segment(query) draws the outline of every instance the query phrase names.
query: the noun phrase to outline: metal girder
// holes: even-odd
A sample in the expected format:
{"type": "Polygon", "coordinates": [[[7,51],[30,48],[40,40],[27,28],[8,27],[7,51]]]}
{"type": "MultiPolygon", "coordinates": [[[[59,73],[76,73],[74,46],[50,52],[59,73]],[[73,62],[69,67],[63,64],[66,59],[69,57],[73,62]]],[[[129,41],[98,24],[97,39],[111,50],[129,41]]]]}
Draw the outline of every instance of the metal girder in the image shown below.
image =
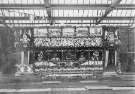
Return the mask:
{"type": "MultiPolygon", "coordinates": [[[[53,17],[54,20],[95,20],[96,22],[97,17],[53,17]]],[[[112,17],[105,17],[104,20],[135,20],[135,17],[127,16],[123,16],[125,17],[121,16],[123,17],[119,16],[114,16],[112,17]]],[[[5,16],[7,17],[1,16],[0,15],[0,19],[11,20],[29,20],[29,17],[13,17],[5,16]]],[[[43,18],[43,19],[35,17],[34,19],[37,20],[43,20],[47,19],[47,17],[43,18]]]]}
{"type": "MultiPolygon", "coordinates": [[[[30,24],[41,24],[39,25],[48,24],[49,25],[51,23],[46,23],[40,22],[42,23],[36,23],[38,22],[33,23],[29,22],[31,23],[6,23],[9,24],[15,24],[13,25],[18,24],[27,24],[25,25],[30,24]]],[[[104,22],[102,23],[98,23],[101,24],[128,24],[130,23],[125,23],[127,22],[123,23],[117,22],[118,23],[110,22],[104,22]]],[[[63,23],[66,24],[96,24],[94,23],[74,23],[70,22],[72,23],[63,23]]],[[[57,24],[62,24],[60,23],[54,23],[57,24]]]]}
{"type": "MultiPolygon", "coordinates": [[[[12,28],[15,30],[29,28],[50,28],[48,27],[54,28],[58,28],[65,27],[67,26],[16,26],[12,28]]],[[[118,27],[122,29],[124,28],[128,29],[126,28],[131,29],[135,29],[129,26],[120,26],[118,27]]],[[[1,26],[0,26],[0,29],[3,29],[4,31],[5,27],[1,26]]],[[[94,26],[86,26],[89,27],[96,27],[94,26]]],[[[68,25],[68,27],[69,27],[69,26],[68,25]]],[[[72,27],[72,26],[71,25],[71,27],[72,27]]],[[[78,26],[77,25],[77,27],[78,27],[78,26]]]]}
{"type": "MultiPolygon", "coordinates": [[[[96,20],[97,17],[54,17],[55,20],[96,20]]],[[[135,17],[119,17],[115,16],[117,17],[106,17],[105,20],[128,20],[135,19],[135,17]]]]}
{"type": "Polygon", "coordinates": [[[48,15],[48,19],[50,23],[51,26],[53,24],[53,20],[51,10],[51,5],[49,1],[50,0],[44,0],[44,4],[48,15]]]}
{"type": "Polygon", "coordinates": [[[44,7],[45,7],[47,11],[48,17],[51,17],[51,9],[50,11],[51,6],[49,2],[49,0],[44,0],[44,7]]]}
{"type": "Polygon", "coordinates": [[[107,16],[119,3],[123,0],[114,0],[110,6],[111,7],[109,7],[105,10],[105,14],[101,17],[97,19],[96,25],[100,23],[106,16],[107,18],[107,16]]]}
{"type": "MultiPolygon", "coordinates": [[[[71,5],[65,4],[58,4],[60,5],[56,4],[50,4],[52,10],[57,9],[55,10],[60,9],[76,9],[89,10],[102,9],[103,10],[107,9],[110,5],[111,4],[84,4],[86,5],[82,4],[78,4],[80,5],[75,4],[71,5]]],[[[0,9],[45,9],[45,6],[47,5],[43,4],[0,4],[0,9]]],[[[121,4],[115,7],[118,9],[129,9],[130,10],[135,9],[135,4],[121,4]]]]}

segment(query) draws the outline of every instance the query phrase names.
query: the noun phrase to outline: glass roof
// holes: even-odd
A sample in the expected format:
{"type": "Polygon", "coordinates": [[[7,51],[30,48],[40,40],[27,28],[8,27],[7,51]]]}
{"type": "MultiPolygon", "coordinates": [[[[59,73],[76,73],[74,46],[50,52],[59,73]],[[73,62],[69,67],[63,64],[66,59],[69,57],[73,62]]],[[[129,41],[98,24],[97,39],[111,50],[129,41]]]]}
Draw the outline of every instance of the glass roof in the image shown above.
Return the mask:
{"type": "MultiPolygon", "coordinates": [[[[0,0],[0,6],[3,5],[7,5],[7,7],[0,7],[0,20],[5,20],[5,22],[9,25],[15,25],[13,26],[21,25],[36,26],[34,25],[45,26],[50,25],[50,20],[51,18],[55,26],[63,24],[72,25],[95,25],[97,19],[102,17],[105,13],[106,9],[112,4],[113,0],[48,0],[49,2],[49,4],[50,10],[47,9],[45,5],[45,0],[0,0]],[[65,7],[69,7],[71,5],[73,5],[70,9],[66,8],[57,8],[55,9],[55,7],[59,7],[59,5],[65,6],[65,7]],[[92,5],[99,5],[99,8],[95,7],[97,8],[89,8],[92,5]],[[28,7],[26,8],[21,8],[21,5],[23,5],[23,4],[28,7]],[[51,5],[57,5],[52,8],[51,9],[51,5]],[[35,8],[33,7],[37,5],[39,5],[35,8]],[[9,5],[13,5],[12,8],[10,8],[11,6],[9,5]],[[85,5],[89,5],[87,7],[87,9],[85,5]],[[74,7],[79,7],[78,9],[74,7]],[[77,5],[81,5],[82,6],[77,6],[77,5]],[[32,5],[31,7],[28,5],[32,5]],[[42,8],[40,7],[41,5],[42,7],[42,8]],[[68,6],[65,5],[70,5],[68,6]],[[49,13],[50,11],[50,15],[49,13]]],[[[100,25],[125,25],[127,26],[135,24],[135,5],[135,0],[122,0],[120,3],[120,5],[128,5],[124,7],[120,6],[119,7],[121,8],[114,8],[100,23],[100,25]]]]}
{"type": "MultiPolygon", "coordinates": [[[[52,4],[111,4],[113,0],[50,0],[48,1],[52,4]]],[[[44,4],[44,0],[0,0],[0,3],[3,4],[44,4]]],[[[135,0],[122,0],[120,4],[135,4],[135,0]]]]}
{"type": "MultiPolygon", "coordinates": [[[[60,9],[62,10],[53,10],[52,12],[52,16],[55,17],[59,16],[60,17],[98,17],[102,16],[105,12],[105,10],[64,10],[60,9]]],[[[16,17],[19,16],[19,17],[32,15],[35,16],[39,16],[43,17],[41,16],[47,17],[47,11],[43,9],[31,9],[19,10],[21,9],[17,10],[9,9],[10,10],[3,9],[1,10],[0,11],[0,16],[12,16],[16,17]]],[[[128,16],[135,17],[135,10],[113,10],[109,15],[108,13],[108,17],[119,16],[123,17],[128,16]]]]}

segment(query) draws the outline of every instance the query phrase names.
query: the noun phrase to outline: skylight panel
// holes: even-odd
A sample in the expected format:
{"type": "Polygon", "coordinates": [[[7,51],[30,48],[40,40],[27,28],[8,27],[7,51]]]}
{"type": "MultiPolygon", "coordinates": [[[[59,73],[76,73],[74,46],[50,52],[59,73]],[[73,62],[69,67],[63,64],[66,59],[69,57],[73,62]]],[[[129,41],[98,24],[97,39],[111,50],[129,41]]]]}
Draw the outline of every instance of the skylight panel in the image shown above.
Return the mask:
{"type": "Polygon", "coordinates": [[[2,3],[4,4],[8,4],[10,2],[7,0],[3,0],[2,3]]]}
{"type": "Polygon", "coordinates": [[[135,10],[132,10],[131,16],[134,17],[135,15],[135,10]]]}
{"type": "Polygon", "coordinates": [[[14,4],[14,0],[10,0],[9,4],[10,2],[10,4],[14,4]]]}
{"type": "MultiPolygon", "coordinates": [[[[34,0],[34,4],[40,4],[40,0],[34,0]]],[[[31,4],[32,4],[32,2],[28,3],[31,4]]],[[[31,0],[31,1],[32,1],[33,0],[31,0]]]]}
{"type": "Polygon", "coordinates": [[[65,0],[58,0],[58,4],[65,4],[65,0]]]}
{"type": "Polygon", "coordinates": [[[72,0],[72,4],[77,4],[77,0],[72,0]]]}
{"type": "Polygon", "coordinates": [[[41,15],[46,17],[47,15],[47,11],[45,10],[41,10],[40,12],[40,16],[41,15]]]}
{"type": "Polygon", "coordinates": [[[78,18],[78,23],[81,23],[82,21],[83,20],[79,20],[78,18]]]}
{"type": "Polygon", "coordinates": [[[64,3],[66,4],[70,4],[72,2],[69,0],[65,0],[64,3]]]}
{"type": "Polygon", "coordinates": [[[53,10],[53,15],[54,17],[58,16],[58,10],[53,10]]]}
{"type": "Polygon", "coordinates": [[[84,4],[89,4],[89,0],[84,0],[84,4]]]}
{"type": "Polygon", "coordinates": [[[66,23],[70,23],[70,20],[66,20],[66,23]]]}
{"type": "Polygon", "coordinates": [[[58,14],[61,18],[63,15],[63,10],[59,10],[58,13],[58,14]]]}
{"type": "Polygon", "coordinates": [[[3,16],[8,16],[9,14],[10,13],[6,10],[3,10],[3,12],[2,10],[3,16]]]}
{"type": "Polygon", "coordinates": [[[15,20],[12,22],[17,23],[21,20],[15,20]]]}
{"type": "Polygon", "coordinates": [[[72,17],[73,17],[74,13],[73,15],[73,10],[69,10],[69,16],[72,17]]]}
{"type": "Polygon", "coordinates": [[[121,14],[123,10],[118,10],[117,12],[117,16],[121,16],[121,14]]]}
{"type": "Polygon", "coordinates": [[[90,0],[90,4],[95,4],[95,0],[90,0]]]}
{"type": "Polygon", "coordinates": [[[79,10],[79,16],[82,16],[83,14],[83,10],[79,10]]]}
{"type": "Polygon", "coordinates": [[[41,16],[40,13],[40,11],[38,10],[36,10],[37,15],[40,16],[41,16]]]}
{"type": "Polygon", "coordinates": [[[113,12],[111,11],[107,16],[110,17],[108,16],[112,16],[113,12]]]}
{"type": "Polygon", "coordinates": [[[96,0],[96,4],[102,4],[102,1],[107,1],[105,0],[96,0]]]}
{"type": "Polygon", "coordinates": [[[73,16],[76,17],[78,16],[78,10],[74,10],[73,12],[73,16]]]}
{"type": "Polygon", "coordinates": [[[98,11],[97,15],[100,16],[102,16],[105,12],[105,10],[98,10],[98,11]]]}
{"type": "Polygon", "coordinates": [[[132,0],[132,4],[135,4],[135,0],[132,0]]]}
{"type": "Polygon", "coordinates": [[[32,14],[34,12],[30,12],[27,10],[21,10],[18,12],[21,12],[25,14],[32,14]]]}
{"type": "Polygon", "coordinates": [[[132,4],[132,0],[126,0],[125,3],[128,4],[132,4]]]}
{"type": "Polygon", "coordinates": [[[112,12],[112,16],[116,16],[117,12],[117,10],[113,10],[112,12]]]}
{"type": "Polygon", "coordinates": [[[117,23],[120,23],[120,20],[116,20],[113,22],[117,23]]]}
{"type": "Polygon", "coordinates": [[[89,10],[89,14],[87,15],[92,16],[92,10],[89,10]]]}
{"type": "Polygon", "coordinates": [[[126,16],[130,16],[131,14],[131,10],[126,10],[126,16]]]}
{"type": "Polygon", "coordinates": [[[51,0],[51,4],[58,4],[58,1],[60,0],[51,0]]]}
{"type": "MultiPolygon", "coordinates": [[[[39,0],[40,4],[44,4],[44,0],[39,0]]],[[[50,2],[51,2],[51,1],[50,0],[50,2]]]]}
{"type": "Polygon", "coordinates": [[[126,16],[127,11],[126,13],[126,11],[122,11],[122,16],[126,16]]]}
{"type": "MultiPolygon", "coordinates": [[[[33,0],[27,0],[28,5],[29,4],[33,4],[34,3],[33,0]]],[[[24,1],[26,0],[22,0],[24,1]]]]}
{"type": "Polygon", "coordinates": [[[34,10],[35,11],[34,13],[33,10],[26,10],[26,13],[31,14],[35,14],[36,11],[36,13],[40,11],[34,10]]]}
{"type": "Polygon", "coordinates": [[[83,0],[78,0],[78,4],[83,4],[83,0]]]}
{"type": "Polygon", "coordinates": [[[92,10],[93,12],[93,16],[97,16],[97,10],[92,10]]]}
{"type": "Polygon", "coordinates": [[[125,23],[125,20],[122,20],[118,22],[125,23]]]}
{"type": "Polygon", "coordinates": [[[123,0],[119,3],[122,4],[126,4],[126,1],[129,1],[127,0],[123,0]]]}
{"type": "Polygon", "coordinates": [[[107,20],[103,20],[102,23],[107,23],[107,20]]]}
{"type": "MultiPolygon", "coordinates": [[[[135,27],[135,23],[131,26],[135,27]]],[[[135,30],[134,31],[135,33],[135,30]]]]}
{"type": "Polygon", "coordinates": [[[102,5],[103,4],[107,4],[107,0],[101,0],[102,5]]]}
{"type": "Polygon", "coordinates": [[[110,23],[114,23],[114,20],[110,20],[110,23]]]}
{"type": "Polygon", "coordinates": [[[67,17],[68,15],[68,10],[64,10],[64,17],[67,17]]]}
{"type": "Polygon", "coordinates": [[[88,10],[84,10],[84,16],[87,17],[88,15],[88,10]]]}
{"type": "Polygon", "coordinates": [[[97,16],[101,16],[101,10],[98,10],[97,12],[97,16]]]}
{"type": "Polygon", "coordinates": [[[9,16],[13,16],[11,17],[16,16],[20,16],[19,13],[11,12],[9,12],[9,16]]]}
{"type": "Polygon", "coordinates": [[[107,4],[112,4],[112,1],[114,0],[107,0],[107,4]]]}
{"type": "Polygon", "coordinates": [[[43,10],[39,10],[40,17],[41,16],[47,16],[45,15],[44,15],[44,11],[43,10]]]}
{"type": "Polygon", "coordinates": [[[10,23],[12,21],[10,20],[5,20],[6,23],[10,23]]]}
{"type": "Polygon", "coordinates": [[[15,4],[27,4],[27,0],[14,0],[15,4]]]}

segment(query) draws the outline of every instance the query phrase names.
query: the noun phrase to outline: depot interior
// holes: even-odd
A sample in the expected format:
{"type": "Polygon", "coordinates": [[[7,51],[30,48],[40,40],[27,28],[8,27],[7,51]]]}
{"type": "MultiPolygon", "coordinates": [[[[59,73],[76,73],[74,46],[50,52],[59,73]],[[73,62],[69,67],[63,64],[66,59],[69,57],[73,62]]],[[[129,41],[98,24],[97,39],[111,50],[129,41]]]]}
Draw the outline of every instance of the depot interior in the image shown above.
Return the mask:
{"type": "Polygon", "coordinates": [[[135,37],[134,39],[135,31],[135,0],[0,0],[0,67],[1,65],[0,71],[4,73],[23,73],[28,72],[37,73],[41,72],[50,75],[54,74],[60,76],[75,75],[79,76],[84,74],[88,75],[92,73],[97,72],[102,73],[108,71],[127,72],[131,72],[135,71],[135,37]]]}

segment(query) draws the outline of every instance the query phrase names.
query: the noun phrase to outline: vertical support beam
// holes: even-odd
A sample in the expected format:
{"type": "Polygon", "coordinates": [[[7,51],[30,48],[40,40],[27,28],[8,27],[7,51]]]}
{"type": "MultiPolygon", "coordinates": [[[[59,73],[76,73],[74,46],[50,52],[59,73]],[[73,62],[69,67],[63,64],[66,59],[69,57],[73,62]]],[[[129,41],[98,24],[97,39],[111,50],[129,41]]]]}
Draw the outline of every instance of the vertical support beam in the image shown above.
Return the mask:
{"type": "Polygon", "coordinates": [[[48,19],[51,26],[53,23],[52,15],[51,10],[51,6],[49,0],[44,0],[44,5],[45,5],[48,17],[48,19]]]}
{"type": "Polygon", "coordinates": [[[25,64],[24,63],[24,51],[21,51],[21,65],[25,64]]]}
{"type": "MultiPolygon", "coordinates": [[[[1,33],[0,33],[0,52],[2,47],[2,39],[1,39],[1,33]]],[[[0,31],[1,32],[1,31],[0,31]]]]}
{"type": "Polygon", "coordinates": [[[115,66],[117,65],[117,61],[118,57],[117,59],[118,54],[117,56],[117,50],[115,50],[115,66]]]}
{"type": "Polygon", "coordinates": [[[109,54],[109,50],[106,50],[105,53],[105,68],[106,68],[108,64],[109,54]]]}
{"type": "Polygon", "coordinates": [[[28,64],[30,64],[30,51],[28,51],[28,64]]]}
{"type": "Polygon", "coordinates": [[[108,56],[106,54],[108,53],[105,51],[109,51],[106,49],[106,44],[105,33],[106,27],[104,25],[102,28],[102,33],[103,45],[104,49],[103,47],[103,56],[102,54],[103,58],[103,66],[104,70],[103,68],[104,71],[107,66],[108,61],[106,56],[108,56]]]}

